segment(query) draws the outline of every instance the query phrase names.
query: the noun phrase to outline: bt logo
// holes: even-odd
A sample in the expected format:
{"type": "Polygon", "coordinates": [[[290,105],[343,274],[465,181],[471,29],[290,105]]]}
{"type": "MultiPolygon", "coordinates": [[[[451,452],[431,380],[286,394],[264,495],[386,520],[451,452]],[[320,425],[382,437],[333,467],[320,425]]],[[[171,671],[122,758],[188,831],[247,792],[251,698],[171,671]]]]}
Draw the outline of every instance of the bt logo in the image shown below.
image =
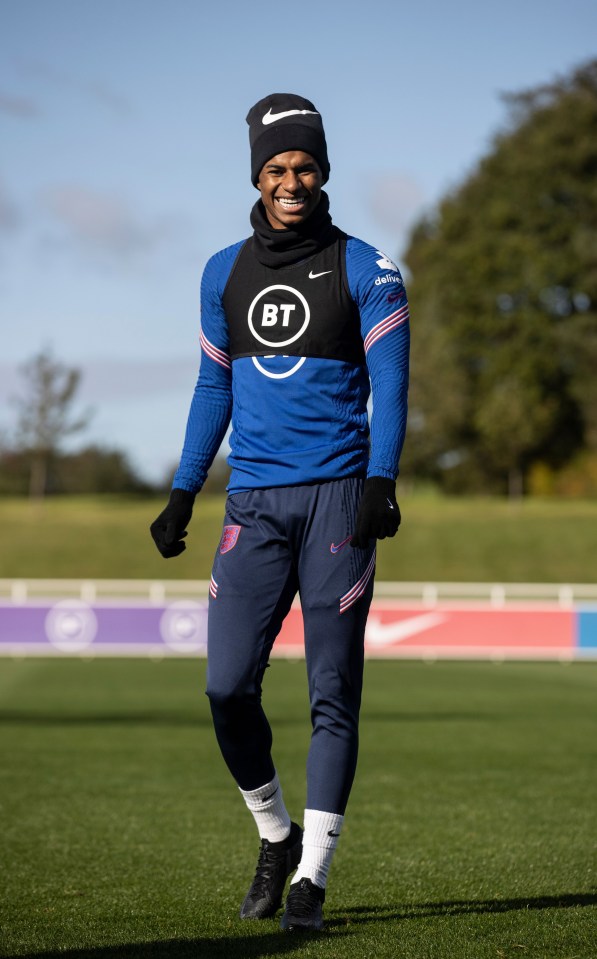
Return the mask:
{"type": "Polygon", "coordinates": [[[289,327],[289,314],[296,309],[296,304],[282,304],[278,305],[264,302],[262,319],[261,323],[262,327],[275,325],[278,321],[278,313],[282,313],[282,326],[289,327]]]}
{"type": "Polygon", "coordinates": [[[310,311],[307,299],[297,290],[287,285],[274,285],[264,289],[253,299],[248,312],[248,325],[253,336],[263,345],[273,347],[284,347],[296,342],[306,330],[310,321],[310,311]]]}

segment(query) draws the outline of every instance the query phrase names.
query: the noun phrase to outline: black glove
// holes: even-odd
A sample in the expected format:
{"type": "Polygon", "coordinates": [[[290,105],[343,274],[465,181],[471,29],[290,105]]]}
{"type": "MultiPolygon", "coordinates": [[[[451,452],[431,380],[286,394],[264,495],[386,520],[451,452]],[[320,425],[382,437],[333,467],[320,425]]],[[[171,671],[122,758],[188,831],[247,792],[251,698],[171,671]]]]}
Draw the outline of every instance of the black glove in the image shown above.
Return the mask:
{"type": "Polygon", "coordinates": [[[368,547],[371,539],[382,539],[395,536],[401,521],[401,515],[395,496],[395,481],[384,477],[374,476],[366,479],[356,521],[355,530],[351,542],[351,547],[363,549],[368,547]]]}
{"type": "Polygon", "coordinates": [[[150,533],[159,551],[164,558],[169,558],[177,556],[185,550],[186,544],[182,541],[187,534],[186,528],[191,518],[195,494],[189,491],[175,488],[171,492],[168,504],[163,511],[150,526],[150,533]]]}

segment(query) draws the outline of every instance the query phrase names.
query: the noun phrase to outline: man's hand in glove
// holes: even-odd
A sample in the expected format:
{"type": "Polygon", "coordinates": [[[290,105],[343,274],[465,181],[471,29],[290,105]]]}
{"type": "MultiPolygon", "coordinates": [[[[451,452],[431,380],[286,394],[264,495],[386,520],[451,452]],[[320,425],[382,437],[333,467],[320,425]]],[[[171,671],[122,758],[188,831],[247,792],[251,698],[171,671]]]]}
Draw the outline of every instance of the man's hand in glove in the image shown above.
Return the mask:
{"type": "Polygon", "coordinates": [[[384,477],[373,476],[365,480],[364,489],[357,516],[355,530],[351,542],[351,547],[363,549],[368,547],[372,539],[382,539],[395,536],[401,521],[401,515],[395,496],[395,481],[384,477]]]}
{"type": "Polygon", "coordinates": [[[186,549],[186,544],[182,541],[187,534],[186,528],[191,518],[195,494],[181,489],[173,489],[167,506],[150,526],[150,533],[159,551],[164,558],[171,558],[179,555],[186,549]]]}

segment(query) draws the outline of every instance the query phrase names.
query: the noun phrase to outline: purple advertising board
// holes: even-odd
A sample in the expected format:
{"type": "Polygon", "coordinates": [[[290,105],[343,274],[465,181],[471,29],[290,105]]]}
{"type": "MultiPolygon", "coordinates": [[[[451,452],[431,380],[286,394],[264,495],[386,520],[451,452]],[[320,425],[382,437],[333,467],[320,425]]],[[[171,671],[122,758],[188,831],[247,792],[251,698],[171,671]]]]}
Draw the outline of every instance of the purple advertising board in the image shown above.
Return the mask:
{"type": "MultiPolygon", "coordinates": [[[[597,605],[564,608],[556,603],[513,603],[497,608],[488,603],[438,602],[434,604],[373,600],[364,644],[367,655],[379,657],[519,659],[523,658],[563,660],[597,658],[597,605]]],[[[88,602],[79,599],[0,601],[0,656],[83,656],[204,656],[207,648],[207,600],[181,600],[158,602],[127,600],[107,600],[88,602]]],[[[304,656],[302,615],[299,607],[292,607],[274,647],[274,656],[304,656]]]]}

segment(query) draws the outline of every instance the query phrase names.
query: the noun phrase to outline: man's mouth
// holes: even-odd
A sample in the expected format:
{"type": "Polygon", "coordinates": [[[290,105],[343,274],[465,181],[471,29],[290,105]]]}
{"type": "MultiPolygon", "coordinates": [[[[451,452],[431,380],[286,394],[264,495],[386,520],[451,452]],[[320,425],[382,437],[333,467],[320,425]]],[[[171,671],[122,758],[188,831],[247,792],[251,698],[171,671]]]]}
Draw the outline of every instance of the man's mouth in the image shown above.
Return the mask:
{"type": "Polygon", "coordinates": [[[282,197],[275,197],[276,202],[286,211],[291,212],[299,210],[305,203],[307,198],[305,197],[292,198],[282,197]]]}

